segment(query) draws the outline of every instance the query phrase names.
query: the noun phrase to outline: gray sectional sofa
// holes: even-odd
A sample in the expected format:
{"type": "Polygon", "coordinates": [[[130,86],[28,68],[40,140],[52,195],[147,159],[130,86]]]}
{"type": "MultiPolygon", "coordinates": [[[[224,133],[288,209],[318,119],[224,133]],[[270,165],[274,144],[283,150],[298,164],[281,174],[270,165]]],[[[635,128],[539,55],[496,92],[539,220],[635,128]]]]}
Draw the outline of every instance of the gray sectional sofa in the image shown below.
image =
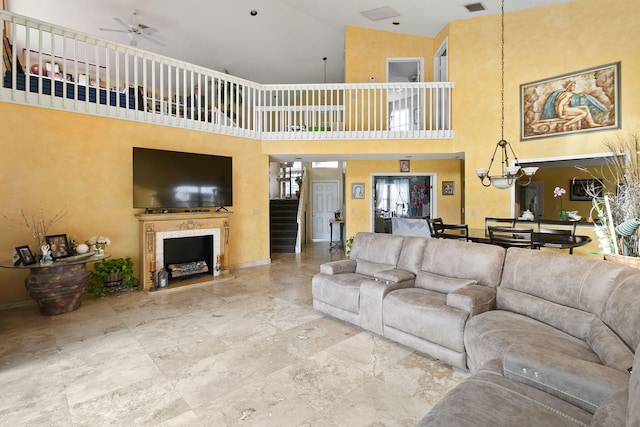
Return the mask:
{"type": "Polygon", "coordinates": [[[470,370],[473,374],[450,393],[421,421],[422,425],[462,426],[493,425],[640,425],[640,388],[637,371],[632,378],[629,372],[640,342],[640,271],[615,263],[568,255],[450,240],[367,233],[357,233],[348,259],[324,263],[312,281],[313,304],[316,309],[408,346],[453,366],[470,370]]]}

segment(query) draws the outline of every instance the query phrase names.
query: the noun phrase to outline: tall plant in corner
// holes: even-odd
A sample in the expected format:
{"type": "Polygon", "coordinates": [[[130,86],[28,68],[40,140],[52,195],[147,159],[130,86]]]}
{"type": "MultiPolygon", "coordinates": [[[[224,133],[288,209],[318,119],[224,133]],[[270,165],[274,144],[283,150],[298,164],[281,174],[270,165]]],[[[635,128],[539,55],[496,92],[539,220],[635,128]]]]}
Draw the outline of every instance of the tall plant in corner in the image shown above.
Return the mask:
{"type": "Polygon", "coordinates": [[[639,160],[640,140],[640,134],[636,133],[626,138],[620,137],[604,141],[605,147],[612,152],[611,162],[601,167],[601,177],[597,177],[585,168],[577,166],[580,170],[588,172],[597,179],[602,180],[609,190],[602,193],[593,186],[587,187],[586,192],[593,200],[593,211],[597,212],[601,222],[601,228],[596,230],[605,235],[612,244],[611,252],[615,254],[621,254],[633,257],[640,257],[640,241],[637,231],[640,221],[640,164],[639,160]]]}

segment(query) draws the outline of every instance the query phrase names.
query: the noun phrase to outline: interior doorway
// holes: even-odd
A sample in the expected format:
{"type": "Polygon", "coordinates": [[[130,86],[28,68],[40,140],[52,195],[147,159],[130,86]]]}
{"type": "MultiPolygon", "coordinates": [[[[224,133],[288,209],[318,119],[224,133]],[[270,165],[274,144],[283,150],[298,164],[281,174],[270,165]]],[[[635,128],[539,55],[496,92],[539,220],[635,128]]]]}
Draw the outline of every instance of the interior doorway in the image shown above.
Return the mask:
{"type": "MultiPolygon", "coordinates": [[[[398,86],[399,87],[388,90],[387,97],[389,130],[407,131],[422,129],[424,118],[424,97],[423,92],[414,88],[398,86]]],[[[387,82],[392,83],[414,83],[423,81],[423,58],[387,58],[387,82]]]]}
{"type": "Polygon", "coordinates": [[[435,209],[434,186],[435,174],[390,175],[386,174],[372,174],[374,192],[372,202],[372,217],[373,231],[378,232],[391,233],[391,218],[396,217],[429,218],[434,215],[435,209]]]}
{"type": "MultiPolygon", "coordinates": [[[[335,213],[339,208],[339,181],[328,181],[316,180],[311,182],[311,191],[312,241],[327,241],[331,240],[330,220],[335,218],[335,213]]],[[[333,239],[339,239],[339,231],[335,226],[333,239]]]]}

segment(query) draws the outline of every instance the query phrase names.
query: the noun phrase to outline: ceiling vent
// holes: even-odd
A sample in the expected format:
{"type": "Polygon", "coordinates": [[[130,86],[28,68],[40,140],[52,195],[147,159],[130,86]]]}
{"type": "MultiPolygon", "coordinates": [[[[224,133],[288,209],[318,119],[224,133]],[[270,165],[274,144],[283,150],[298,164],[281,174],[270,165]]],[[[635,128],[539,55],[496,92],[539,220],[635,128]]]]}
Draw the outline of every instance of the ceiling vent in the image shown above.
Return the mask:
{"type": "Polygon", "coordinates": [[[396,17],[401,15],[389,6],[385,6],[383,7],[377,8],[361,12],[362,16],[363,15],[372,21],[377,21],[391,18],[396,17]]]}
{"type": "Polygon", "coordinates": [[[481,3],[471,3],[473,4],[469,4],[465,5],[465,8],[470,12],[477,12],[486,10],[485,6],[481,3]]]}

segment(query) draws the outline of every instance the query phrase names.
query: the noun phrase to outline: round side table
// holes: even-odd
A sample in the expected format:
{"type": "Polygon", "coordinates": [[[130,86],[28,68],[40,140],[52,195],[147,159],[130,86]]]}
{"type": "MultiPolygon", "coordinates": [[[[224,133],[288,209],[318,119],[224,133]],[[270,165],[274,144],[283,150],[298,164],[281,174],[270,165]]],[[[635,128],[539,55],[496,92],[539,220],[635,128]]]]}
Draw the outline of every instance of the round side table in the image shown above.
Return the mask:
{"type": "Polygon", "coordinates": [[[25,280],[25,285],[29,294],[38,304],[41,314],[51,316],[70,312],[76,310],[80,307],[83,296],[87,289],[90,273],[86,266],[87,263],[99,261],[109,258],[109,254],[72,257],[58,259],[50,264],[44,265],[37,263],[25,266],[14,266],[12,261],[6,261],[0,262],[0,267],[19,269],[29,269],[30,273],[25,280]]]}

